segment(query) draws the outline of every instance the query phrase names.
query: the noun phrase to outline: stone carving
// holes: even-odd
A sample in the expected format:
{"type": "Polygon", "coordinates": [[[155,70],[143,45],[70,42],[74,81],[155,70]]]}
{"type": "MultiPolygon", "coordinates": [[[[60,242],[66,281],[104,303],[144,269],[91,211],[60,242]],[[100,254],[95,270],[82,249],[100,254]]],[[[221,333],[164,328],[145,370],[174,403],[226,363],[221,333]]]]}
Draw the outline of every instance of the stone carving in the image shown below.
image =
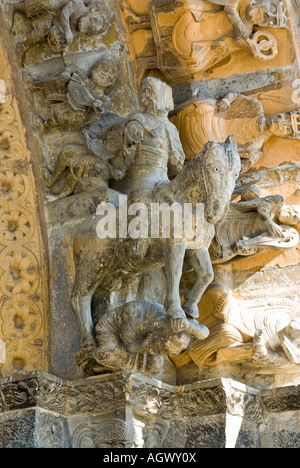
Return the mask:
{"type": "Polygon", "coordinates": [[[152,78],[148,78],[143,81],[139,95],[139,101],[142,112],[133,114],[126,123],[124,129],[124,144],[125,156],[128,162],[129,171],[128,176],[131,180],[130,199],[133,202],[141,201],[146,202],[151,200],[153,191],[156,185],[169,181],[169,175],[176,176],[183,168],[185,157],[176,127],[169,121],[168,117],[169,111],[174,110],[174,103],[172,95],[172,89],[160,80],[152,78]]]}
{"type": "MultiPolygon", "coordinates": [[[[101,60],[91,68],[91,79],[78,68],[73,66],[67,67],[62,76],[65,81],[65,85],[56,80],[42,83],[34,83],[30,86],[34,89],[41,88],[46,95],[45,107],[40,109],[41,114],[47,109],[47,118],[42,124],[43,130],[50,131],[56,127],[61,128],[66,127],[75,131],[88,120],[93,119],[92,115],[103,112],[111,100],[103,93],[106,89],[114,84],[117,76],[117,69],[115,63],[111,60],[101,60]],[[46,93],[51,87],[51,94],[46,93]]],[[[74,137],[74,141],[64,145],[57,155],[54,166],[51,171],[45,164],[41,169],[41,174],[51,193],[61,198],[95,188],[106,186],[109,179],[119,179],[123,177],[123,173],[111,165],[109,160],[114,158],[115,154],[105,147],[99,139],[97,142],[99,146],[95,152],[95,145],[91,145],[86,128],[83,125],[81,129],[85,137],[80,132],[79,137],[74,137]]]]}
{"type": "Polygon", "coordinates": [[[272,337],[276,342],[276,346],[272,343],[271,347],[263,336],[263,331],[261,330],[256,334],[254,342],[253,357],[254,362],[263,365],[282,368],[300,364],[300,317],[293,319],[289,325],[272,337]]]}
{"type": "Polygon", "coordinates": [[[43,81],[33,81],[29,83],[29,89],[35,97],[36,114],[34,118],[33,124],[41,133],[48,132],[54,129],[64,130],[69,129],[79,129],[82,125],[88,121],[94,120],[101,112],[106,110],[110,103],[110,98],[104,93],[115,84],[118,72],[116,63],[109,59],[102,59],[95,64],[90,68],[89,72],[85,72],[76,66],[72,65],[66,67],[60,78],[50,78],[43,81]]]}
{"type": "Polygon", "coordinates": [[[117,449],[124,448],[136,448],[135,441],[136,437],[134,424],[131,420],[127,423],[114,418],[109,420],[100,420],[79,425],[74,432],[72,437],[73,441],[73,448],[113,448],[117,449]]]}
{"type": "MultiPolygon", "coordinates": [[[[270,33],[269,28],[288,28],[287,23],[286,8],[281,0],[220,0],[209,2],[202,0],[186,1],[156,0],[150,3],[149,12],[150,21],[144,11],[142,16],[137,5],[126,2],[122,2],[123,15],[127,20],[130,32],[133,33],[137,30],[152,30],[157,56],[139,57],[139,62],[140,69],[137,74],[141,77],[146,69],[159,68],[163,73],[170,83],[179,83],[197,79],[205,72],[237,51],[242,49],[255,58],[262,61],[266,61],[274,59],[278,53],[278,44],[276,38],[270,33]]],[[[149,40],[146,34],[145,41],[149,40]]]]}
{"type": "Polygon", "coordinates": [[[239,255],[244,256],[253,255],[265,250],[279,250],[292,249],[298,245],[299,241],[299,234],[292,226],[299,228],[300,224],[300,207],[296,205],[289,206],[285,205],[284,199],[280,195],[264,197],[261,190],[255,187],[247,187],[242,193],[241,202],[231,204],[225,219],[217,223],[215,236],[210,247],[210,253],[213,264],[227,262],[239,255]]]}
{"type": "Polygon", "coordinates": [[[169,423],[165,421],[159,420],[152,421],[150,420],[141,420],[134,417],[125,422],[115,417],[107,419],[102,417],[95,420],[80,424],[75,430],[72,436],[72,446],[75,448],[155,448],[162,447],[163,441],[168,431],[169,423]]]}
{"type": "Polygon", "coordinates": [[[254,362],[261,367],[276,367],[283,368],[299,365],[299,331],[298,296],[292,296],[285,298],[264,298],[253,300],[236,300],[229,289],[217,284],[209,289],[203,297],[203,301],[200,305],[200,320],[205,323],[210,322],[210,336],[202,342],[194,342],[188,351],[189,356],[198,367],[213,366],[222,362],[254,362]]]}
{"type": "Polygon", "coordinates": [[[78,129],[89,117],[89,110],[94,113],[92,108],[88,108],[84,110],[80,110],[76,111],[69,106],[68,97],[67,83],[58,78],[56,79],[51,79],[39,82],[31,82],[28,87],[30,92],[33,94],[35,102],[35,114],[32,119],[34,128],[39,131],[41,135],[56,130],[61,130],[78,129]]]}
{"type": "Polygon", "coordinates": [[[69,45],[73,43],[75,37],[79,35],[84,36],[92,36],[102,34],[106,32],[110,24],[111,16],[103,4],[104,3],[97,0],[29,0],[25,0],[18,3],[11,4],[12,12],[24,14],[27,19],[31,21],[33,31],[27,36],[23,44],[27,48],[46,39],[50,48],[55,52],[59,52],[69,45]]]}
{"type": "MultiPolygon", "coordinates": [[[[41,236],[41,230],[37,197],[36,193],[37,189],[31,166],[31,160],[23,118],[20,113],[20,101],[11,95],[13,78],[9,67],[4,66],[1,72],[1,77],[5,83],[5,97],[0,105],[0,157],[1,161],[0,180],[1,209],[0,218],[0,287],[1,291],[0,312],[0,339],[5,342],[5,362],[1,362],[0,371],[1,376],[11,375],[20,372],[25,372],[35,369],[44,369],[46,348],[45,343],[46,330],[47,326],[45,316],[48,306],[46,270],[40,270],[41,263],[46,263],[44,246],[41,236]]],[[[2,64],[12,63],[7,57],[0,41],[0,60],[2,64]]]]}
{"type": "MultiPolygon", "coordinates": [[[[197,321],[188,319],[180,319],[176,324],[176,332],[173,331],[172,324],[166,315],[164,308],[160,305],[147,302],[130,302],[117,309],[107,313],[101,317],[96,326],[96,334],[97,348],[93,356],[95,360],[94,371],[100,371],[99,364],[104,367],[103,372],[108,369],[119,370],[132,370],[149,374],[158,374],[162,369],[164,361],[162,357],[171,354],[179,354],[188,347],[193,337],[199,340],[206,338],[209,333],[208,329],[200,325],[197,321]]],[[[80,353],[77,357],[77,364],[83,367],[86,363],[84,359],[91,360],[91,355],[84,353],[80,353]]]]}
{"type": "Polygon", "coordinates": [[[105,105],[110,104],[110,99],[103,94],[105,90],[115,84],[117,76],[117,65],[111,60],[102,60],[92,67],[90,78],[77,67],[71,66],[67,67],[61,76],[69,84],[67,85],[68,91],[68,101],[72,109],[76,111],[85,111],[87,107],[91,107],[98,112],[102,111],[105,105]]]}
{"type": "MultiPolygon", "coordinates": [[[[75,194],[81,193],[86,191],[107,186],[107,181],[111,179],[120,180],[123,176],[123,172],[112,165],[110,161],[101,158],[101,156],[89,153],[87,149],[84,145],[77,145],[73,144],[66,147],[60,152],[56,161],[52,174],[45,165],[41,169],[42,176],[47,186],[53,194],[60,198],[75,194]]],[[[114,154],[109,154],[110,159],[114,158],[114,154]]]]}
{"type": "Polygon", "coordinates": [[[152,106],[152,113],[146,117],[143,123],[144,127],[148,131],[141,135],[141,123],[136,118],[134,124],[135,131],[128,137],[132,122],[130,118],[130,127],[125,129],[125,147],[127,153],[135,158],[130,170],[133,175],[133,181],[128,200],[161,203],[204,203],[203,237],[198,249],[186,251],[190,240],[184,237],[178,242],[171,239],[156,239],[144,238],[140,239],[120,238],[116,231],[116,238],[102,239],[97,236],[97,225],[101,219],[101,215],[93,216],[87,219],[75,236],[74,251],[76,274],[72,297],[73,308],[80,327],[83,347],[88,349],[95,346],[91,307],[92,298],[97,291],[103,294],[120,289],[120,279],[126,280],[127,285],[134,281],[140,272],[149,271],[164,266],[167,283],[165,305],[168,317],[175,319],[185,318],[186,314],[192,317],[198,316],[198,303],[203,293],[214,278],[208,249],[214,234],[214,224],[222,218],[231,198],[241,167],[240,160],[235,141],[229,138],[225,143],[207,143],[204,152],[193,158],[171,182],[167,179],[167,161],[179,152],[167,146],[167,136],[174,135],[174,129],[164,122],[169,103],[166,97],[171,96],[170,89],[165,84],[165,101],[157,101],[157,90],[163,85],[157,79],[153,90],[153,78],[148,87],[148,80],[145,85],[145,95],[152,106]],[[197,281],[186,297],[186,301],[182,309],[180,294],[180,281],[182,274],[183,264],[186,254],[197,275],[197,281]],[[155,125],[155,112],[158,126],[150,132],[147,128],[147,119],[151,118],[155,125]]]}
{"type": "Polygon", "coordinates": [[[223,141],[232,134],[236,137],[240,155],[242,159],[242,172],[248,171],[259,159],[263,153],[264,145],[271,136],[276,136],[283,139],[300,140],[298,118],[300,112],[287,112],[266,118],[262,105],[257,99],[252,98],[233,92],[228,94],[219,100],[211,99],[197,99],[182,105],[170,119],[178,129],[185,153],[188,158],[192,157],[202,151],[206,141],[223,141]]]}

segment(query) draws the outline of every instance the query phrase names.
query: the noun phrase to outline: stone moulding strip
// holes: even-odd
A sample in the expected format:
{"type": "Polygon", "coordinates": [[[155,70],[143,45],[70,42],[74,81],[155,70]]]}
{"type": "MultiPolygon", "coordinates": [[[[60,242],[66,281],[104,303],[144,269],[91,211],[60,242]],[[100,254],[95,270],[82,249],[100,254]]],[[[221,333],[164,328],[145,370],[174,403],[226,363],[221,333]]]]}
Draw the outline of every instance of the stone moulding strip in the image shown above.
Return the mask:
{"type": "Polygon", "coordinates": [[[123,372],[105,375],[74,381],[66,381],[41,371],[26,374],[22,374],[0,379],[0,413],[33,408],[37,408],[53,412],[66,417],[83,414],[104,415],[125,407],[130,407],[135,411],[149,417],[155,416],[166,420],[184,420],[221,414],[228,414],[242,417],[258,424],[263,423],[263,414],[300,410],[300,386],[285,387],[273,390],[260,391],[230,379],[221,379],[205,381],[182,386],[173,386],[162,383],[155,379],[129,372],[123,372]]]}
{"type": "Polygon", "coordinates": [[[155,379],[126,371],[114,374],[110,374],[74,381],[67,381],[40,371],[0,379],[0,413],[31,408],[37,408],[52,412],[66,417],[83,414],[102,415],[108,414],[124,407],[128,407],[148,418],[155,416],[165,420],[183,420],[222,414],[229,414],[242,417],[259,424],[263,421],[259,391],[230,379],[221,379],[205,381],[182,386],[172,386],[161,382],[155,379]]]}
{"type": "Polygon", "coordinates": [[[265,412],[272,413],[280,413],[290,411],[300,411],[300,386],[290,386],[272,390],[262,391],[260,395],[260,400],[265,412]]]}

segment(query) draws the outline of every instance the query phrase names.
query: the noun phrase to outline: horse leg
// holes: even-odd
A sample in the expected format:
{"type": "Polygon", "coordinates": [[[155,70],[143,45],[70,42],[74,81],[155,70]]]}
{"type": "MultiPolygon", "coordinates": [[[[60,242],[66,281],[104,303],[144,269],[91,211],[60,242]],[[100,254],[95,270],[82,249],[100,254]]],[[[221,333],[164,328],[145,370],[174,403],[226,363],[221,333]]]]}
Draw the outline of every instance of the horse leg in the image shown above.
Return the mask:
{"type": "Polygon", "coordinates": [[[198,305],[204,293],[208,287],[212,282],[214,278],[214,274],[209,253],[208,249],[202,247],[202,249],[190,251],[189,260],[193,269],[197,275],[197,279],[191,291],[187,294],[185,298],[186,300],[183,306],[183,308],[187,315],[194,318],[198,318],[199,316],[198,305]]]}
{"type": "Polygon", "coordinates": [[[96,345],[91,307],[93,297],[96,291],[98,286],[101,282],[106,274],[108,269],[111,268],[111,264],[113,257],[113,253],[109,251],[108,253],[95,255],[93,260],[87,259],[82,260],[77,266],[75,279],[71,299],[72,306],[77,320],[81,336],[82,343],[82,347],[87,350],[92,350],[96,345]]]}
{"type": "Polygon", "coordinates": [[[185,313],[181,306],[180,289],[180,283],[182,275],[184,260],[186,249],[186,244],[172,244],[165,246],[165,265],[166,287],[166,295],[165,308],[169,317],[173,319],[178,319],[187,317],[185,313]]]}
{"type": "Polygon", "coordinates": [[[132,302],[137,300],[137,296],[139,285],[141,281],[142,274],[138,273],[140,274],[131,275],[127,275],[125,279],[124,284],[126,285],[126,289],[127,293],[126,296],[126,303],[132,302]]]}
{"type": "Polygon", "coordinates": [[[71,303],[76,317],[79,328],[81,339],[81,344],[82,348],[86,351],[92,351],[96,347],[96,343],[94,335],[94,328],[92,319],[91,308],[91,304],[93,296],[96,290],[96,287],[93,288],[84,292],[81,287],[82,286],[75,283],[75,286],[72,293],[71,303]]]}

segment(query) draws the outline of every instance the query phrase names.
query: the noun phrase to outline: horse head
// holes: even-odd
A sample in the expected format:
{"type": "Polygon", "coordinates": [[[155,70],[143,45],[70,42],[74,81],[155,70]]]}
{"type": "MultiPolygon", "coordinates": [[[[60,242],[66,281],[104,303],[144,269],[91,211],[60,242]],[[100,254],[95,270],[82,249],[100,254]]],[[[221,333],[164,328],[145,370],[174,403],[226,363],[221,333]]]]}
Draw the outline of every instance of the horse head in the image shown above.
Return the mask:
{"type": "Polygon", "coordinates": [[[207,222],[214,224],[220,220],[228,208],[236,183],[241,171],[241,160],[239,154],[235,137],[231,136],[223,143],[210,142],[206,144],[202,156],[202,175],[205,192],[205,210],[204,214],[207,222]]]}

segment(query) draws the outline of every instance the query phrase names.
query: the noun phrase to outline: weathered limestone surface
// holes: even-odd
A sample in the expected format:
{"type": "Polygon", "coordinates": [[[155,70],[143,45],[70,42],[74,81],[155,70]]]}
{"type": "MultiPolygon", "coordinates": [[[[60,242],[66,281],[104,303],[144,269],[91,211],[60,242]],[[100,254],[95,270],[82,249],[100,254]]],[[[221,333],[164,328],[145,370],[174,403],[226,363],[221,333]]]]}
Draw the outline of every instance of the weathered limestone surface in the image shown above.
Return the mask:
{"type": "Polygon", "coordinates": [[[276,391],[270,390],[259,391],[231,379],[217,379],[181,386],[166,385],[154,379],[142,377],[137,373],[123,372],[110,376],[106,375],[77,381],[66,381],[41,372],[26,374],[0,380],[1,398],[0,402],[1,416],[0,446],[15,448],[166,448],[287,448],[299,448],[299,387],[286,387],[276,391]]]}
{"type": "MultiPolygon", "coordinates": [[[[0,447],[71,448],[300,448],[300,322],[299,295],[300,273],[300,13],[298,0],[100,0],[1,0],[0,21],[0,447]],[[200,242],[195,234],[170,237],[121,235],[102,240],[97,229],[106,209],[111,206],[119,216],[122,211],[121,197],[127,197],[128,206],[139,203],[139,215],[154,203],[203,204],[200,242]]],[[[139,225],[141,231],[149,221],[147,215],[139,225]]]]}

